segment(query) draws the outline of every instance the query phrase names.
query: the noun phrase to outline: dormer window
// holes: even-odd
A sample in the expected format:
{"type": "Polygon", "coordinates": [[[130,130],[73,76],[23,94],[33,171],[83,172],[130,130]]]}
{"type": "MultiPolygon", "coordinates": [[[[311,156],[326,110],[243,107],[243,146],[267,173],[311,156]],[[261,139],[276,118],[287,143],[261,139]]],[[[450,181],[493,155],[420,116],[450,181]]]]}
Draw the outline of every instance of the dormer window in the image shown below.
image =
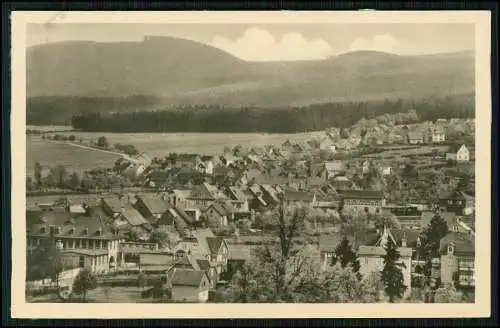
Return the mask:
{"type": "Polygon", "coordinates": [[[60,234],[60,228],[59,227],[55,227],[54,229],[54,233],[57,235],[58,234],[60,234]]]}
{"type": "Polygon", "coordinates": [[[40,229],[40,233],[46,233],[46,227],[44,226],[43,225],[40,229]]]}
{"type": "Polygon", "coordinates": [[[83,230],[83,234],[86,235],[88,234],[88,228],[84,228],[83,230]]]}
{"type": "Polygon", "coordinates": [[[73,227],[71,227],[68,232],[69,232],[70,236],[71,235],[75,233],[75,228],[73,227]]]}
{"type": "Polygon", "coordinates": [[[452,255],[454,254],[455,246],[453,243],[450,243],[448,246],[447,253],[448,251],[448,255],[452,255]]]}
{"type": "Polygon", "coordinates": [[[102,230],[100,227],[96,232],[97,237],[98,236],[101,236],[102,230]]]}

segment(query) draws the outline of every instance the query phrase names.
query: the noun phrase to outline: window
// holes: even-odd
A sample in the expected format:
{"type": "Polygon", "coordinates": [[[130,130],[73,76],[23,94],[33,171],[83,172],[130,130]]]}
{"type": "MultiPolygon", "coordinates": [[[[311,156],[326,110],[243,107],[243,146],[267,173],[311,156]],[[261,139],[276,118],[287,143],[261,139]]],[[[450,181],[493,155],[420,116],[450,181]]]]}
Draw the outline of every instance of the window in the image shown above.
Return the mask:
{"type": "Polygon", "coordinates": [[[452,255],[454,252],[454,246],[455,245],[451,244],[449,245],[448,246],[448,250],[447,250],[449,255],[452,255]]]}
{"type": "Polygon", "coordinates": [[[54,233],[57,234],[61,233],[60,232],[60,228],[59,227],[55,227],[54,229],[54,233]]]}
{"type": "Polygon", "coordinates": [[[46,231],[46,227],[41,227],[40,230],[41,233],[45,233],[46,231]]]}
{"type": "Polygon", "coordinates": [[[85,258],[82,254],[79,258],[79,267],[82,268],[85,266],[85,258]]]}

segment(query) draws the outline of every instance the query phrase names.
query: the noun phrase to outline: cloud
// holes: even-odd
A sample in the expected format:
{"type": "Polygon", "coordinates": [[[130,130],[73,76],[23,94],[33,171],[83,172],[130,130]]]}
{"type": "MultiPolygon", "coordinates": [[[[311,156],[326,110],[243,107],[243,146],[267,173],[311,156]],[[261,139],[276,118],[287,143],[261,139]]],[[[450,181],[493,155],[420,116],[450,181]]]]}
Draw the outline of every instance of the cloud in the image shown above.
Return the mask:
{"type": "Polygon", "coordinates": [[[266,61],[289,60],[308,60],[323,59],[332,54],[333,50],[331,46],[325,41],[321,39],[307,40],[299,33],[286,33],[280,40],[276,40],[272,34],[262,29],[253,27],[248,29],[238,38],[234,41],[221,36],[217,36],[213,38],[211,45],[221,49],[235,56],[248,61],[266,61]]]}
{"type": "Polygon", "coordinates": [[[381,35],[377,35],[367,39],[365,38],[359,38],[355,40],[351,43],[349,47],[349,51],[355,51],[366,50],[375,51],[388,52],[395,53],[400,43],[401,42],[389,34],[383,34],[381,35]]]}

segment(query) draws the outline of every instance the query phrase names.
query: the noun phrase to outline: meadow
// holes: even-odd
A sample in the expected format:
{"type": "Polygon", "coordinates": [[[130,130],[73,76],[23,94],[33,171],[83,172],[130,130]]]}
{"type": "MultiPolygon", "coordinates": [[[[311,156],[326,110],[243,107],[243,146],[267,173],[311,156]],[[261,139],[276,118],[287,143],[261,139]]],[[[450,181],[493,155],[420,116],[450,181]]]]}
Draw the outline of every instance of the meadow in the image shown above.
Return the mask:
{"type": "MultiPolygon", "coordinates": [[[[59,132],[66,136],[73,135],[78,139],[83,139],[84,143],[95,141],[101,136],[105,136],[110,144],[133,144],[139,151],[143,151],[152,157],[163,157],[172,152],[181,153],[188,153],[209,154],[213,155],[222,153],[225,147],[234,147],[238,145],[245,147],[262,147],[269,144],[279,146],[288,139],[292,141],[305,141],[324,134],[319,132],[292,134],[239,133],[105,133],[75,132],[59,132]]],[[[39,162],[44,166],[50,166],[60,164],[65,165],[68,170],[80,172],[84,170],[99,167],[109,167],[119,156],[96,151],[83,149],[67,144],[62,144],[44,140],[37,136],[28,136],[27,141],[27,171],[33,171],[35,162],[39,162]]]]}

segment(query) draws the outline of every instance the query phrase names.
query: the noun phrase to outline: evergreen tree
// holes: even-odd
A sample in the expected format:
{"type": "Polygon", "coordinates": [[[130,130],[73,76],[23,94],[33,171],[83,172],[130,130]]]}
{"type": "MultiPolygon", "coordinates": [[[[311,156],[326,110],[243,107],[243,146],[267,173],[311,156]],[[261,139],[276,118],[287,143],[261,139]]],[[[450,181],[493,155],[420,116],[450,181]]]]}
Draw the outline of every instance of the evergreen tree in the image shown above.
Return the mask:
{"type": "Polygon", "coordinates": [[[389,302],[393,303],[395,299],[403,297],[403,295],[407,287],[404,283],[404,278],[402,270],[406,266],[402,263],[399,263],[400,256],[399,252],[393,242],[388,242],[386,248],[386,253],[383,258],[384,260],[384,268],[382,271],[381,279],[385,287],[385,292],[389,298],[389,302]]]}
{"type": "Polygon", "coordinates": [[[35,171],[34,176],[35,174],[35,179],[37,187],[40,187],[42,183],[42,167],[40,163],[38,162],[36,162],[35,165],[35,171]]]}
{"type": "Polygon", "coordinates": [[[81,181],[77,173],[75,172],[74,171],[70,177],[69,181],[69,185],[72,189],[76,189],[81,186],[81,181]]]}
{"type": "Polygon", "coordinates": [[[448,234],[449,230],[447,223],[440,215],[439,213],[436,213],[432,219],[428,227],[423,231],[424,241],[422,244],[423,255],[427,257],[432,258],[439,256],[439,245],[442,238],[448,234]]]}
{"type": "Polygon", "coordinates": [[[332,265],[336,265],[335,264],[340,261],[341,268],[344,268],[351,264],[353,272],[357,274],[359,279],[361,277],[359,273],[360,264],[356,254],[348,240],[345,236],[335,250],[335,255],[332,259],[332,265]]]}

